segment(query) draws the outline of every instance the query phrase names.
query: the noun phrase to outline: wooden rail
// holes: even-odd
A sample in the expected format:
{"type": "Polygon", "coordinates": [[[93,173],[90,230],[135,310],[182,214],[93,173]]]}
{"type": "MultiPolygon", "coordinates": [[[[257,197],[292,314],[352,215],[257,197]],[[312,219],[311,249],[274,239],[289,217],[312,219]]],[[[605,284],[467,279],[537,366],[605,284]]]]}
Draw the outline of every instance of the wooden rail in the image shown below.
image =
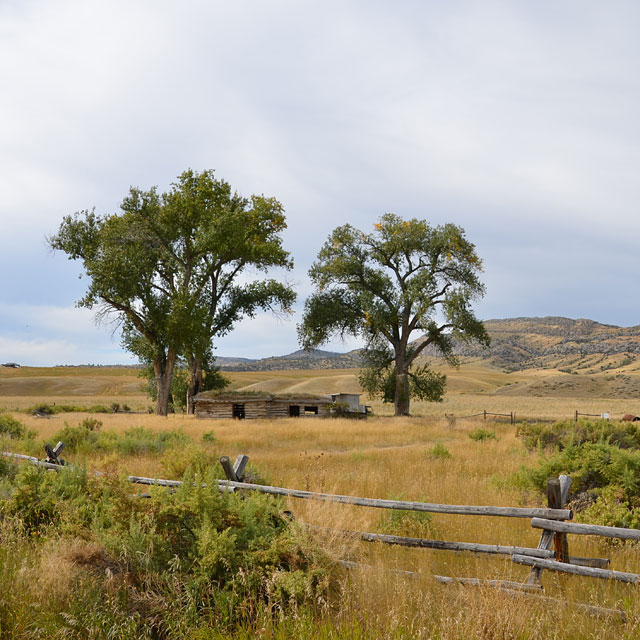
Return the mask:
{"type": "Polygon", "coordinates": [[[539,558],[553,558],[555,554],[553,550],[542,550],[526,547],[484,544],[478,543],[446,541],[402,536],[358,531],[328,529],[324,527],[308,526],[313,530],[323,530],[368,542],[380,542],[390,545],[397,545],[405,547],[468,552],[482,554],[507,555],[526,555],[539,558]]]}
{"type": "Polygon", "coordinates": [[[640,530],[634,529],[589,524],[571,523],[564,523],[546,519],[536,518],[532,518],[531,527],[557,532],[568,533],[583,535],[594,535],[612,538],[631,540],[640,540],[640,530]]]}
{"type": "MultiPolygon", "coordinates": [[[[233,465],[226,456],[219,461],[228,479],[215,481],[221,491],[246,490],[287,497],[325,501],[376,508],[448,514],[527,518],[531,520],[532,527],[543,530],[537,549],[526,547],[425,539],[359,531],[337,531],[341,535],[357,537],[361,540],[408,547],[449,551],[509,555],[514,563],[532,567],[531,574],[524,584],[482,580],[477,578],[435,577],[442,582],[450,584],[486,585],[533,591],[539,590],[542,571],[548,570],[583,576],[620,581],[631,584],[640,584],[640,575],[606,569],[610,560],[603,558],[581,558],[569,555],[567,534],[594,535],[640,541],[640,530],[565,522],[573,516],[571,509],[565,509],[571,481],[567,475],[549,479],[547,483],[548,508],[533,508],[467,505],[450,505],[434,503],[380,499],[306,491],[258,484],[244,481],[248,457],[240,454],[233,465]]],[[[3,456],[25,461],[48,469],[59,470],[72,467],[57,457],[64,445],[59,442],[55,448],[46,445],[47,459],[43,461],[31,456],[8,452],[0,452],[3,456]]],[[[129,475],[126,479],[132,483],[173,488],[181,486],[183,481],[129,475]]],[[[601,613],[609,613],[613,610],[601,609],[601,613]]],[[[94,475],[102,476],[97,470],[94,475]]]]}
{"type": "Polygon", "coordinates": [[[511,557],[514,563],[560,572],[590,577],[614,580],[629,583],[636,584],[640,582],[640,575],[617,571],[581,566],[568,563],[516,554],[511,557]]]}
{"type": "Polygon", "coordinates": [[[253,490],[268,494],[285,496],[303,499],[310,499],[377,508],[460,515],[472,515],[525,518],[529,519],[534,517],[562,520],[571,519],[573,515],[571,509],[529,508],[490,506],[451,505],[443,504],[368,498],[343,495],[322,493],[249,483],[221,480],[221,484],[239,489],[253,490]]]}

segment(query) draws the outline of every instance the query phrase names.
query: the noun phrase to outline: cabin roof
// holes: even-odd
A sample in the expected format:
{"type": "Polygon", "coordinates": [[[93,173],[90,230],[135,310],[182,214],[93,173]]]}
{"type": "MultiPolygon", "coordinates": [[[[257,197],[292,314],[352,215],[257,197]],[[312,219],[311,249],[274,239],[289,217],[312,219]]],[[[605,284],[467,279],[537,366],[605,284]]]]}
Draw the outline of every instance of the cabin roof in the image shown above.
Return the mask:
{"type": "Polygon", "coordinates": [[[304,404],[304,403],[315,404],[327,404],[332,403],[332,397],[327,395],[284,393],[276,394],[260,391],[241,390],[237,391],[218,391],[212,390],[199,393],[195,398],[195,402],[216,403],[224,403],[271,402],[286,402],[304,404]]]}

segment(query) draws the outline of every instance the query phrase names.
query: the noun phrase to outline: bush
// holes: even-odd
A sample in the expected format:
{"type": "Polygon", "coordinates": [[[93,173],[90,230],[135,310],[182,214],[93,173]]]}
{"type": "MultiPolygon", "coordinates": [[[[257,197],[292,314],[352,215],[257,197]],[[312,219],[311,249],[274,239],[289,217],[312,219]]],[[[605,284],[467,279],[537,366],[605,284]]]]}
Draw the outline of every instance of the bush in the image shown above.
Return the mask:
{"type": "MultiPolygon", "coordinates": [[[[384,509],[379,521],[378,530],[383,534],[414,537],[426,537],[431,530],[432,524],[432,515],[426,512],[399,510],[401,509],[384,509]]],[[[406,498],[402,495],[394,495],[389,498],[398,501],[406,498]]]]}
{"type": "Polygon", "coordinates": [[[497,439],[495,431],[487,429],[479,428],[468,433],[468,437],[473,440],[479,442],[483,442],[487,440],[495,440],[497,439]]]}
{"type": "Polygon", "coordinates": [[[640,497],[640,451],[623,450],[611,444],[599,443],[586,443],[568,447],[541,461],[536,469],[521,469],[519,476],[521,484],[528,484],[541,490],[545,490],[546,480],[550,477],[556,477],[560,474],[569,474],[572,479],[571,489],[573,493],[599,490],[611,486],[617,486],[623,493],[625,500],[630,501],[640,497]]]}
{"type": "Polygon", "coordinates": [[[77,405],[60,405],[56,404],[50,405],[46,403],[41,403],[25,409],[25,413],[30,414],[53,415],[64,413],[85,412],[90,413],[110,413],[113,411],[104,405],[94,405],[90,407],[85,407],[77,405]]]}
{"type": "MultiPolygon", "coordinates": [[[[577,516],[577,521],[582,522],[596,523],[607,526],[622,527],[640,529],[640,501],[636,498],[629,500],[624,489],[617,486],[607,486],[600,490],[594,503],[577,516]]],[[[609,539],[608,544],[620,544],[614,539],[609,539]]]]}
{"type": "MultiPolygon", "coordinates": [[[[111,637],[117,630],[117,637],[195,637],[199,629],[229,630],[252,623],[257,611],[294,612],[300,604],[325,601],[332,583],[332,561],[313,545],[305,530],[283,516],[284,504],[280,498],[248,493],[242,496],[220,492],[213,476],[185,475],[185,483],[174,492],[152,487],[150,500],[133,497],[131,484],[114,476],[95,478],[75,469],[49,473],[26,464],[12,480],[6,480],[10,496],[0,503],[0,513],[5,531],[13,525],[12,540],[35,543],[44,539],[62,548],[73,545],[73,580],[56,584],[55,609],[40,591],[38,604],[24,604],[20,598],[4,600],[0,618],[4,635],[10,636],[13,623],[28,609],[30,626],[48,629],[52,637],[111,637]]],[[[0,576],[11,577],[9,569],[0,562],[0,576]]],[[[22,571],[30,571],[33,563],[19,562],[22,571]]],[[[43,550],[43,562],[49,562],[43,550]]]]}
{"type": "Polygon", "coordinates": [[[439,443],[431,447],[428,451],[428,457],[435,459],[447,459],[451,458],[451,454],[447,448],[443,444],[439,443]]]}
{"type": "Polygon", "coordinates": [[[522,439],[528,449],[553,448],[561,450],[566,447],[586,443],[608,443],[624,449],[640,449],[640,425],[636,423],[626,423],[597,420],[591,421],[585,420],[580,422],[571,421],[557,422],[553,425],[543,424],[519,424],[515,434],[522,439]]]}
{"type": "Polygon", "coordinates": [[[128,429],[121,435],[111,432],[101,432],[102,422],[94,418],[85,418],[79,425],[72,427],[65,422],[64,428],[55,435],[53,439],[62,441],[68,452],[87,454],[98,452],[107,453],[117,453],[123,456],[136,456],[146,454],[162,454],[170,449],[183,448],[191,442],[187,435],[180,430],[172,431],[154,431],[141,426],[128,429]]]}
{"type": "Polygon", "coordinates": [[[19,421],[9,414],[0,414],[0,436],[5,435],[11,438],[24,438],[27,434],[26,427],[19,421]]]}

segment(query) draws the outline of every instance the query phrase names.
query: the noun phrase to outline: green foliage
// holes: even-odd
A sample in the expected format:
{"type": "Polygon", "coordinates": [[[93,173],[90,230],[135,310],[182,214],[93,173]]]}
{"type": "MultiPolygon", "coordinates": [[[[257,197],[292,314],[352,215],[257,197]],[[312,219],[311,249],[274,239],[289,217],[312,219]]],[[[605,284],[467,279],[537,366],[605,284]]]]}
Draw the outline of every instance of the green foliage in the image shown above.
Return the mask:
{"type": "MultiPolygon", "coordinates": [[[[380,533],[392,535],[411,537],[427,537],[432,530],[432,515],[426,512],[408,511],[396,509],[384,509],[380,518],[379,525],[377,529],[380,533]]],[[[402,495],[392,495],[390,499],[399,501],[407,499],[402,495]]]]}
{"type": "Polygon", "coordinates": [[[56,415],[62,413],[72,413],[76,412],[95,413],[113,413],[112,409],[104,405],[99,404],[86,407],[78,405],[60,404],[55,404],[51,405],[47,403],[40,403],[26,409],[24,413],[31,414],[56,415]]]}
{"type": "Polygon", "coordinates": [[[27,432],[26,428],[22,423],[12,416],[8,414],[0,414],[0,436],[7,436],[11,438],[22,438],[26,436],[27,432]]]}
{"type": "MultiPolygon", "coordinates": [[[[396,399],[397,378],[395,369],[390,364],[385,367],[379,367],[375,365],[366,366],[360,370],[358,379],[362,389],[372,397],[377,397],[385,403],[394,403],[396,399]]],[[[428,366],[424,365],[408,370],[409,390],[410,396],[424,401],[437,402],[443,402],[446,385],[446,375],[431,371],[428,366]]]]}
{"type": "MultiPolygon", "coordinates": [[[[172,411],[185,411],[187,404],[190,377],[189,373],[183,366],[175,370],[171,383],[170,390],[171,399],[169,409],[172,411]]],[[[208,362],[204,364],[203,379],[203,384],[199,391],[220,390],[229,386],[231,382],[229,378],[223,375],[218,367],[208,362]]],[[[147,364],[141,371],[139,376],[147,380],[146,389],[149,396],[155,401],[158,395],[157,388],[157,384],[153,367],[151,364],[147,364]]]]}
{"type": "Polygon", "coordinates": [[[430,458],[435,459],[442,459],[440,460],[449,459],[452,457],[450,451],[442,443],[438,443],[429,449],[427,453],[430,458]]]}
{"type": "Polygon", "coordinates": [[[304,348],[317,347],[335,336],[358,335],[366,340],[365,358],[371,371],[363,375],[364,385],[376,394],[390,396],[390,375],[393,370],[397,376],[393,393],[397,414],[408,414],[410,394],[430,400],[441,398],[444,379],[423,367],[413,370],[413,384],[409,379],[409,370],[417,357],[430,345],[454,363],[453,339],[474,340],[488,345],[489,338],[484,326],[471,311],[471,302],[485,293],[478,276],[483,267],[473,245],[467,241],[461,228],[451,224],[433,227],[423,220],[406,220],[388,212],[375,224],[373,233],[362,232],[347,224],[335,229],[320,251],[309,272],[316,291],[306,302],[303,320],[298,329],[300,341],[304,348]],[[416,332],[421,340],[410,338],[416,332]]]}
{"type": "Polygon", "coordinates": [[[96,452],[107,453],[117,453],[122,456],[136,456],[146,454],[162,454],[168,450],[184,447],[190,443],[188,436],[179,430],[167,431],[169,430],[155,431],[141,426],[129,428],[121,435],[111,432],[100,431],[101,422],[91,418],[87,418],[77,426],[69,426],[65,421],[65,427],[52,437],[54,441],[62,441],[65,445],[65,451],[71,453],[79,453],[85,455],[96,452]]]}
{"type": "Polygon", "coordinates": [[[167,414],[168,393],[176,360],[181,355],[197,369],[210,353],[212,337],[225,335],[242,316],[252,317],[260,310],[289,311],[296,296],[291,288],[273,279],[242,281],[241,277],[248,268],[264,272],[273,267],[292,268],[292,261],[282,246],[281,232],[286,228],[283,207],[276,199],[263,196],[240,197],[225,180],[216,179],[212,171],[195,172],[189,169],[181,174],[168,192],[159,194],[155,187],[145,191],[132,187],[122,203],[120,213],[102,217],[85,210],[64,218],[57,233],[48,239],[50,246],[67,254],[69,259],[81,261],[89,280],[87,291],[78,304],[90,308],[100,305],[103,313],[115,313],[123,325],[123,345],[146,363],[152,362],[162,390],[158,395],[157,413],[167,414]]]}
{"type": "Polygon", "coordinates": [[[543,492],[548,478],[568,473],[572,479],[571,492],[579,497],[576,505],[578,521],[614,526],[640,528],[640,430],[637,423],[621,423],[602,420],[584,421],[572,421],[558,422],[552,425],[535,424],[518,426],[517,434],[529,449],[537,449],[548,454],[541,458],[536,468],[521,468],[513,481],[523,487],[534,487],[543,492]]]}
{"type": "Polygon", "coordinates": [[[627,423],[602,420],[582,420],[557,422],[551,425],[539,423],[535,424],[519,424],[515,434],[522,439],[528,449],[533,450],[543,448],[556,448],[561,450],[568,446],[579,445],[585,443],[609,443],[623,449],[640,449],[640,424],[631,422],[627,423]]]}
{"type": "MultiPolygon", "coordinates": [[[[622,527],[640,529],[640,498],[636,496],[631,501],[623,487],[613,485],[601,488],[594,503],[576,517],[577,521],[600,524],[606,526],[622,527]]],[[[613,539],[608,544],[614,544],[613,539]]]]}
{"type": "Polygon", "coordinates": [[[482,428],[478,428],[468,433],[468,437],[473,440],[477,442],[483,442],[489,440],[496,440],[497,438],[495,431],[487,429],[482,428]]]}
{"type": "Polygon", "coordinates": [[[257,494],[240,496],[219,492],[214,475],[198,476],[189,468],[180,487],[174,492],[152,487],[150,500],[133,497],[131,484],[110,475],[96,478],[76,469],[50,473],[26,464],[8,483],[9,497],[0,503],[3,543],[0,547],[0,581],[16,583],[19,573],[32,571],[33,561],[25,561],[24,548],[37,552],[40,539],[44,550],[73,572],[73,580],[57,585],[53,595],[39,588],[37,607],[30,591],[23,590],[20,598],[10,597],[9,590],[1,589],[0,626],[4,637],[19,637],[24,621],[53,637],[198,637],[198,629],[231,630],[254,621],[258,611],[295,612],[298,606],[325,598],[333,582],[331,561],[313,546],[304,529],[282,516],[284,505],[280,499],[257,494]],[[73,569],[54,550],[73,544],[73,569]]]}
{"type": "Polygon", "coordinates": [[[603,488],[612,485],[620,487],[628,500],[640,495],[640,451],[622,449],[612,444],[586,442],[581,444],[569,446],[541,460],[537,468],[524,470],[520,473],[528,479],[531,484],[541,490],[546,488],[546,479],[567,473],[572,479],[571,491],[575,493],[603,488]]]}

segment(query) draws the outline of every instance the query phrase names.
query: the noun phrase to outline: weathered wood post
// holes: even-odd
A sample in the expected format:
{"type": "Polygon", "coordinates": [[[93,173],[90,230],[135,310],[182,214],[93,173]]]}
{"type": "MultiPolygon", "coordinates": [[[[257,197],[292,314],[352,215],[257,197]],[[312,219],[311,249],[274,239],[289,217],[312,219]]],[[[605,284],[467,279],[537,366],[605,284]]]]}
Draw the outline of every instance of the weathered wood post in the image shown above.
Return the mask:
{"type": "MultiPolygon", "coordinates": [[[[569,488],[571,484],[571,478],[566,475],[562,475],[558,478],[549,478],[547,481],[547,496],[549,508],[563,508],[568,498],[569,488]],[[553,506],[557,504],[562,506],[553,506]]],[[[537,549],[547,550],[553,547],[556,555],[556,559],[562,562],[568,562],[569,558],[568,543],[566,535],[560,536],[549,530],[543,530],[541,536],[537,549]]],[[[528,584],[540,584],[543,569],[541,567],[533,567],[526,582],[528,584]]]]}
{"type": "Polygon", "coordinates": [[[483,413],[484,415],[484,419],[486,422],[487,414],[486,408],[483,413]]]}
{"type": "Polygon", "coordinates": [[[575,414],[574,419],[576,423],[578,420],[578,414],[579,416],[578,410],[575,410],[575,414]]]}
{"type": "MultiPolygon", "coordinates": [[[[547,481],[547,498],[549,508],[555,508],[560,509],[564,508],[568,497],[569,488],[571,484],[571,478],[566,475],[562,475],[558,478],[549,478],[547,481]]],[[[568,542],[566,533],[556,532],[553,537],[553,545],[555,552],[557,561],[564,562],[569,562],[569,557],[568,542]]]]}
{"type": "Polygon", "coordinates": [[[51,464],[64,465],[65,461],[59,458],[59,455],[65,446],[63,442],[59,441],[53,449],[47,442],[44,446],[45,451],[47,454],[46,462],[51,464]]]}
{"type": "Polygon", "coordinates": [[[241,454],[237,456],[237,457],[233,467],[228,456],[222,456],[219,460],[221,465],[225,473],[226,479],[235,482],[242,482],[243,480],[246,467],[249,460],[248,456],[241,454]]]}

